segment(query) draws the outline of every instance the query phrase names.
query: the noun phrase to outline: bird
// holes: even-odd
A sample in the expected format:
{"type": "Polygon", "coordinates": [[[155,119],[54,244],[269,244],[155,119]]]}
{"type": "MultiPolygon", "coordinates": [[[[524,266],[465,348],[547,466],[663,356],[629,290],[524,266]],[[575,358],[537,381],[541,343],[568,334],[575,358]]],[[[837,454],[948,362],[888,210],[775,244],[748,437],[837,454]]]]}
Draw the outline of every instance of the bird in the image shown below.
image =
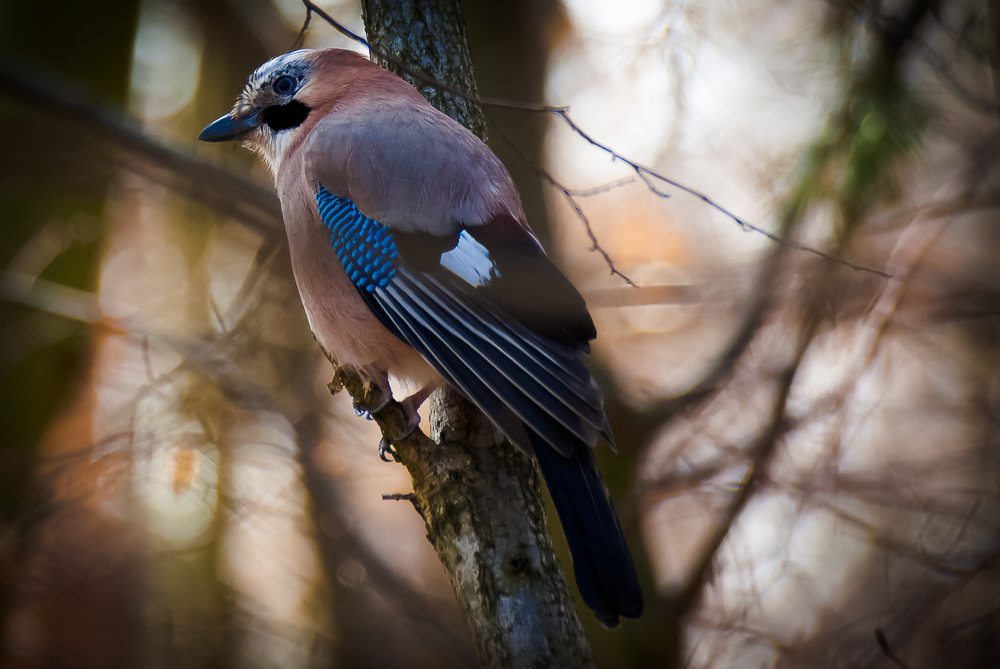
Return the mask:
{"type": "Polygon", "coordinates": [[[389,401],[391,376],[418,390],[402,400],[413,428],[418,420],[416,409],[432,391],[448,383],[475,404],[513,444],[535,458],[545,480],[569,545],[578,589],[584,602],[607,628],[642,614],[643,599],[633,559],[592,451],[599,444],[615,447],[601,392],[585,363],[596,329],[583,297],[551,260],[529,226],[516,187],[502,163],[480,138],[427,102],[413,86],[354,51],[330,48],[297,50],[269,60],[252,73],[232,110],[207,126],[198,138],[208,142],[239,141],[262,157],[270,170],[281,205],[295,280],[311,330],[329,358],[366,376],[389,401]]]}

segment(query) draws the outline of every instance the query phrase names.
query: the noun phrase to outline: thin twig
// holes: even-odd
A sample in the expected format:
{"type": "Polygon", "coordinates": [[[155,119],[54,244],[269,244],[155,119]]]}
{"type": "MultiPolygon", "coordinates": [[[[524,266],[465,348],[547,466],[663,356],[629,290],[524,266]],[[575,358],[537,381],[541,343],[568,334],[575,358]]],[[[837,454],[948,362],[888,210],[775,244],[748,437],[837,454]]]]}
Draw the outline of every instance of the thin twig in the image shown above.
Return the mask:
{"type": "Polygon", "coordinates": [[[635,177],[626,177],[587,189],[569,189],[570,194],[576,197],[588,197],[609,192],[612,190],[635,182],[635,177]]]}
{"type": "Polygon", "coordinates": [[[884,278],[891,278],[891,275],[883,271],[855,264],[814,248],[800,244],[768,231],[747,221],[721,205],[703,193],[623,156],[610,147],[598,141],[581,129],[569,116],[567,111],[555,112],[565,120],[571,129],[593,146],[607,153],[615,160],[622,162],[631,167],[644,182],[652,193],[664,198],[670,196],[655,187],[648,177],[661,181],[696,198],[733,221],[745,231],[752,231],[763,235],[773,241],[797,250],[807,252],[849,267],[854,270],[868,272],[884,278]]]}
{"type": "Polygon", "coordinates": [[[414,493],[395,493],[391,494],[382,494],[382,501],[406,501],[410,502],[416,512],[423,518],[424,516],[418,499],[414,493]]]}
{"type": "MultiPolygon", "coordinates": [[[[494,127],[502,139],[541,177],[562,194],[582,224],[591,244],[589,251],[599,253],[610,270],[610,274],[619,276],[630,286],[634,288],[640,287],[634,281],[618,269],[610,255],[600,244],[589,219],[575,198],[572,191],[554,178],[551,173],[529,158],[517,143],[499,125],[494,122],[494,127]]],[[[488,114],[488,118],[493,119],[488,114]]]]}

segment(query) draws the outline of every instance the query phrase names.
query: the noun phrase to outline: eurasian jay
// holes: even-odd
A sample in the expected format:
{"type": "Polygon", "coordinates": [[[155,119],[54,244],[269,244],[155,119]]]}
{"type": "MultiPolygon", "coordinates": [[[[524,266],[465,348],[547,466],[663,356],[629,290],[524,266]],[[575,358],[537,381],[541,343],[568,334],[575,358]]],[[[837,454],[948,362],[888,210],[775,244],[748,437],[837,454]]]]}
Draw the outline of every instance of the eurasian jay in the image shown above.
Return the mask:
{"type": "Polygon", "coordinates": [[[618,518],[596,466],[592,449],[599,441],[614,446],[601,392],[583,361],[597,332],[581,295],[549,259],[528,225],[515,186],[499,159],[467,129],[429,104],[414,87],[355,53],[338,49],[300,50],[272,59],[252,74],[232,111],[206,127],[198,139],[215,142],[239,139],[263,157],[272,171],[285,222],[295,279],[309,323],[320,345],[333,359],[368,376],[388,398],[390,375],[422,389],[403,402],[412,415],[430,391],[447,381],[480,408],[513,443],[536,458],[553,499],[572,553],[577,585],[585,602],[606,625],[615,626],[620,616],[639,617],[644,603],[635,570],[618,518]]]}

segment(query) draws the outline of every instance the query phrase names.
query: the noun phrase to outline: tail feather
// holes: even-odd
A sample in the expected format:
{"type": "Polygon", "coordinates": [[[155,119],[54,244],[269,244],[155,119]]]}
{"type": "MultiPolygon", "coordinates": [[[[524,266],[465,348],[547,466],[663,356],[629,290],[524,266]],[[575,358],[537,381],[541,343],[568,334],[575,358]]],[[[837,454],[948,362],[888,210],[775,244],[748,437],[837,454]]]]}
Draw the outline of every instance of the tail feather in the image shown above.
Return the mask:
{"type": "MultiPolygon", "coordinates": [[[[613,627],[619,623],[619,617],[636,618],[642,614],[643,599],[636,572],[617,514],[609,499],[606,487],[597,469],[591,448],[579,443],[570,457],[565,457],[544,443],[536,443],[534,447],[535,455],[547,484],[570,548],[578,588],[585,603],[606,626],[613,627]]],[[[538,437],[531,435],[533,441],[538,437]]]]}

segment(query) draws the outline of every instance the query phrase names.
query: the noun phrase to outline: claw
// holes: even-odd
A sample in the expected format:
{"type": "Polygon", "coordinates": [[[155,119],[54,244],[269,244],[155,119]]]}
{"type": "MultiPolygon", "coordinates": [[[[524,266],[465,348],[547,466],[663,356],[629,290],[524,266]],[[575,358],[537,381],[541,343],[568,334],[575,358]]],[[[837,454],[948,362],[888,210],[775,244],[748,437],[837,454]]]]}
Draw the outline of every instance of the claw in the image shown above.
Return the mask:
{"type": "Polygon", "coordinates": [[[358,417],[362,417],[368,420],[373,420],[372,412],[359,406],[356,400],[353,403],[353,407],[354,411],[358,417]]]}
{"type": "Polygon", "coordinates": [[[388,440],[383,437],[380,441],[378,447],[379,456],[382,461],[388,463],[395,461],[397,463],[401,462],[401,461],[397,453],[388,440]]]}

